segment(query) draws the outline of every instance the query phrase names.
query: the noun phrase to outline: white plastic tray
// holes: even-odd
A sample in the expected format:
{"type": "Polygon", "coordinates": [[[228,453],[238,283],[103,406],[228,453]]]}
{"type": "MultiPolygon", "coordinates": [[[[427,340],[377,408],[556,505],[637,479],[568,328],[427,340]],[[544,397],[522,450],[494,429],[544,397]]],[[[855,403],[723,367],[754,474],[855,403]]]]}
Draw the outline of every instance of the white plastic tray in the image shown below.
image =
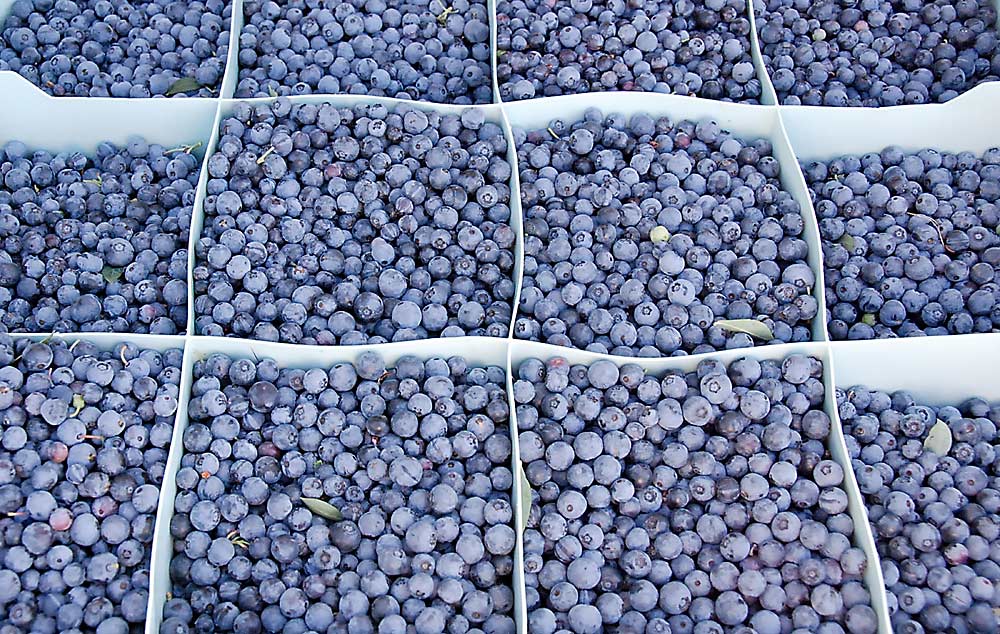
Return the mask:
{"type": "MultiPolygon", "coordinates": [[[[511,340],[520,296],[523,246],[516,151],[511,142],[508,157],[513,167],[511,223],[515,231],[515,300],[508,339],[461,338],[350,347],[312,347],[193,336],[193,287],[190,266],[187,335],[65,334],[59,337],[92,341],[105,348],[123,340],[157,349],[185,346],[180,405],[155,528],[147,634],[157,633],[170,580],[168,566],[172,551],[169,524],[173,506],[194,359],[216,351],[238,356],[272,356],[285,366],[324,365],[353,358],[375,348],[390,362],[407,353],[423,357],[460,355],[477,364],[506,365],[510,393],[512,370],[525,358],[562,356],[577,364],[608,357],[619,364],[636,363],[653,373],[693,369],[702,358],[716,358],[727,363],[740,357],[781,358],[793,353],[811,354],[824,361],[828,413],[838,422],[833,386],[867,385],[884,389],[907,389],[931,404],[955,403],[974,395],[1000,402],[996,359],[1000,357],[1000,334],[853,342],[828,342],[820,243],[814,212],[798,162],[876,150],[892,144],[911,150],[930,146],[949,151],[969,150],[977,152],[1000,145],[1000,82],[983,84],[946,104],[875,109],[777,106],[774,91],[761,60],[754,16],[751,11],[753,58],[765,105],[751,106],[669,95],[628,92],[599,93],[473,106],[459,106],[349,95],[291,97],[292,102],[351,104],[376,102],[452,112],[470,107],[485,109],[488,119],[502,124],[509,139],[511,126],[541,128],[554,118],[573,119],[590,107],[611,112],[665,114],[675,119],[714,120],[744,138],[769,138],[781,166],[780,181],[802,206],[810,264],[818,277],[814,294],[821,308],[812,325],[814,343],[773,345],[686,357],[653,359],[604,356],[551,345],[511,340]]],[[[204,159],[215,147],[221,115],[232,111],[236,84],[239,32],[243,22],[243,0],[234,0],[229,54],[219,98],[143,99],[51,97],[13,72],[0,73],[0,143],[17,138],[35,148],[92,152],[100,141],[124,142],[133,133],[172,147],[203,143],[195,152],[204,159]]],[[[829,442],[832,455],[844,466],[851,513],[856,525],[855,538],[870,557],[866,578],[879,619],[879,634],[890,634],[883,581],[865,511],[849,461],[841,428],[837,423],[829,442]]],[[[514,555],[515,614],[519,633],[526,633],[521,534],[514,555]]],[[[202,169],[191,228],[191,247],[200,235],[207,173],[202,169]]],[[[496,21],[491,24],[493,101],[500,102],[496,76],[496,21]]],[[[520,522],[520,479],[514,478],[515,522],[520,522]]],[[[0,0],[0,25],[14,1],[0,0]]],[[[515,429],[512,425],[513,461],[519,460],[515,429]]],[[[48,332],[13,336],[43,338],[48,332]]],[[[486,0],[490,11],[495,13],[495,0],[486,0]]]]}
{"type": "MultiPolygon", "coordinates": [[[[905,389],[923,403],[936,406],[950,405],[957,406],[970,397],[979,397],[991,402],[1000,402],[1000,385],[997,361],[1000,357],[1000,337],[994,334],[969,334],[971,335],[834,342],[829,343],[831,357],[830,376],[835,386],[844,389],[859,385],[890,392],[905,389]]],[[[856,525],[864,524],[871,542],[866,549],[869,555],[868,580],[884,590],[873,603],[880,618],[880,634],[891,633],[883,575],[866,512],[854,516],[856,525]]],[[[845,454],[841,462],[850,476],[852,489],[850,495],[861,500],[853,469],[844,444],[845,454]]],[[[832,416],[842,443],[843,429],[832,391],[827,391],[833,406],[832,416]]]]}
{"type": "Polygon", "coordinates": [[[157,591],[162,585],[164,577],[170,577],[168,568],[171,551],[169,528],[169,520],[172,516],[176,491],[175,478],[179,463],[178,453],[182,446],[181,440],[182,436],[181,421],[186,421],[187,399],[190,386],[187,338],[179,335],[163,335],[100,333],[58,334],[50,335],[16,334],[10,336],[15,339],[28,339],[36,341],[51,339],[65,341],[71,345],[76,340],[91,342],[102,350],[112,350],[116,344],[124,342],[133,344],[141,349],[152,349],[162,351],[170,349],[182,349],[184,353],[180,391],[165,471],[158,501],[152,542],[148,547],[150,554],[149,573],[150,585],[147,603],[147,614],[146,631],[150,634],[157,634],[155,630],[149,630],[151,620],[148,616],[155,612],[162,613],[163,593],[157,591]]]}

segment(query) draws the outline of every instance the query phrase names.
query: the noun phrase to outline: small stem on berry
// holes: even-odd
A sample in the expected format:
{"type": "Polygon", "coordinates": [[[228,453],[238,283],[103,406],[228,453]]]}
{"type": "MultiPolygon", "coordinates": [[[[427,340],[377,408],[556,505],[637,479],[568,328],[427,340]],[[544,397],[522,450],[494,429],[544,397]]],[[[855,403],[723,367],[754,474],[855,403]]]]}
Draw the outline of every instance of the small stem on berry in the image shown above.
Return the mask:
{"type": "Polygon", "coordinates": [[[169,149],[164,151],[165,155],[178,152],[182,152],[185,154],[191,154],[194,150],[200,148],[203,142],[199,141],[192,144],[179,146],[179,147],[169,149]]]}
{"type": "Polygon", "coordinates": [[[454,8],[450,6],[444,8],[443,12],[436,17],[437,21],[443,26],[445,25],[447,20],[448,16],[456,12],[454,8]]]}
{"type": "Polygon", "coordinates": [[[275,146],[270,146],[256,161],[257,165],[263,164],[266,159],[269,155],[275,151],[275,146]]]}

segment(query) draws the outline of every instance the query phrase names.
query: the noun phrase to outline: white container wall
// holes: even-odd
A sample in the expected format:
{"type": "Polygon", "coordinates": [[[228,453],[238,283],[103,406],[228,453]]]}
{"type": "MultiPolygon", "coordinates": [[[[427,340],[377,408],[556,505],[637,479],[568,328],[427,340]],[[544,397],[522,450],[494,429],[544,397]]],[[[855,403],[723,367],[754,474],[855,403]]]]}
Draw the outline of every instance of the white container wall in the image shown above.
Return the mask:
{"type": "Polygon", "coordinates": [[[783,106],[779,108],[792,147],[799,161],[827,160],[850,154],[854,155],[877,151],[893,144],[911,152],[929,147],[948,152],[969,151],[979,154],[990,148],[1000,146],[1000,127],[997,123],[997,114],[1000,110],[1000,82],[985,83],[945,104],[908,106],[889,108],[822,108],[806,106],[783,106]]]}
{"type": "Polygon", "coordinates": [[[102,141],[124,144],[131,136],[142,135],[148,142],[163,144],[169,148],[197,145],[192,151],[201,157],[212,133],[212,124],[218,104],[217,100],[201,99],[145,99],[133,100],[106,98],[50,97],[13,72],[0,72],[0,145],[12,140],[22,141],[32,149],[46,149],[52,151],[81,151],[90,155],[102,141]]]}

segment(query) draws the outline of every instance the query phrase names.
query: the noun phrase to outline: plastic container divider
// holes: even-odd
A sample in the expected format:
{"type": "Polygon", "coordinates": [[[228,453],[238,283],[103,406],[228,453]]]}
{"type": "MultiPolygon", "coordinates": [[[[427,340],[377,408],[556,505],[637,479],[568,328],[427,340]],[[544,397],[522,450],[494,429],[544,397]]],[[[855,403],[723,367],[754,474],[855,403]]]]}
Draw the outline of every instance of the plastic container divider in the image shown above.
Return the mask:
{"type": "Polygon", "coordinates": [[[629,92],[606,92],[547,98],[543,100],[527,100],[504,104],[503,108],[513,128],[534,129],[546,128],[552,119],[558,118],[568,122],[580,120],[588,108],[597,108],[605,115],[617,113],[629,116],[639,113],[669,117],[675,122],[686,119],[696,121],[714,120],[743,140],[766,138],[772,143],[774,156],[779,161],[781,186],[799,202],[805,227],[804,236],[809,248],[807,260],[818,280],[812,292],[820,307],[810,326],[813,341],[825,341],[826,337],[822,269],[822,256],[817,223],[809,202],[809,194],[776,108],[696,99],[675,95],[629,92]]]}
{"type": "Polygon", "coordinates": [[[91,156],[101,142],[108,141],[122,145],[132,136],[141,135],[151,143],[158,143],[170,148],[201,143],[192,152],[202,156],[211,133],[211,125],[218,101],[210,99],[138,99],[134,100],[110,98],[52,97],[41,91],[15,73],[0,71],[0,107],[4,114],[0,119],[0,145],[13,140],[23,141],[30,149],[46,149],[54,152],[81,151],[91,156]]]}
{"type": "Polygon", "coordinates": [[[913,152],[928,147],[950,152],[971,151],[981,155],[985,150],[1000,145],[1000,128],[997,124],[997,113],[1000,108],[1000,82],[989,82],[944,104],[914,105],[885,108],[819,108],[808,106],[781,106],[779,111],[795,154],[800,161],[827,160],[845,155],[877,152],[891,144],[913,152]]]}
{"type": "Polygon", "coordinates": [[[852,503],[849,504],[849,511],[855,526],[855,539],[867,556],[867,564],[864,574],[865,581],[869,589],[872,606],[878,620],[878,633],[883,634],[891,634],[892,630],[889,617],[885,584],[880,561],[866,507],[849,454],[836,400],[837,376],[836,363],[831,350],[824,378],[827,400],[827,411],[831,419],[831,432],[835,440],[831,447],[831,451],[844,472],[844,486],[852,503]]]}
{"type": "MultiPolygon", "coordinates": [[[[169,526],[174,513],[175,479],[183,453],[183,434],[188,423],[188,406],[195,362],[215,353],[223,353],[233,358],[274,359],[281,368],[328,368],[339,362],[353,362],[365,351],[377,351],[391,367],[400,357],[412,355],[422,359],[462,356],[475,366],[495,365],[506,368],[508,360],[508,342],[503,338],[471,337],[353,346],[307,346],[217,337],[187,337],[178,338],[186,341],[181,392],[167,471],[160,497],[150,573],[151,579],[149,606],[145,628],[146,634],[157,634],[162,620],[162,608],[171,589],[169,566],[173,550],[169,526]]],[[[515,617],[519,632],[525,632],[523,584],[520,545],[515,552],[515,564],[512,581],[515,600],[515,617]]],[[[511,503],[516,510],[519,489],[517,476],[517,454],[512,453],[511,469],[515,475],[511,503]]],[[[516,448],[517,436],[511,407],[510,428],[512,444],[516,448]]],[[[175,347],[164,343],[162,347],[175,347]]]]}
{"type": "Polygon", "coordinates": [[[245,22],[243,7],[243,0],[231,0],[232,4],[229,47],[224,75],[219,93],[219,97],[224,99],[233,97],[238,84],[239,66],[240,33],[245,22]]]}
{"type": "Polygon", "coordinates": [[[499,57],[497,47],[498,28],[496,16],[498,15],[496,7],[497,0],[487,0],[487,8],[489,17],[490,35],[490,74],[492,101],[493,105],[502,103],[499,87],[497,69],[499,57]]]}
{"type": "Polygon", "coordinates": [[[761,84],[761,103],[764,105],[773,105],[777,104],[777,96],[771,80],[763,61],[762,50],[760,43],[758,30],[756,24],[756,14],[758,10],[763,11],[763,6],[759,9],[754,7],[754,2],[759,1],[763,2],[765,0],[747,0],[751,32],[750,36],[751,44],[752,57],[756,72],[761,84]]]}
{"type": "Polygon", "coordinates": [[[205,151],[203,156],[189,230],[187,268],[187,320],[185,332],[189,335],[195,335],[195,310],[194,303],[195,297],[194,270],[196,263],[195,249],[202,231],[204,220],[204,200],[207,195],[208,167],[208,161],[215,152],[217,147],[221,122],[221,111],[225,102],[220,101],[216,105],[215,111],[212,121],[212,128],[205,144],[205,151]]]}

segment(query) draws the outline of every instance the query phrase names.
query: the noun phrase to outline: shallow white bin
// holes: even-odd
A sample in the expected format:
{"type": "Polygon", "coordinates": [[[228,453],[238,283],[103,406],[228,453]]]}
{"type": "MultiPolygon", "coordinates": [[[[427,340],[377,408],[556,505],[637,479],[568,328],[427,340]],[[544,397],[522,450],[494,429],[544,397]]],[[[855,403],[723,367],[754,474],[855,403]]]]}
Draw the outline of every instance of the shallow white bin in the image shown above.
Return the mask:
{"type": "MultiPolygon", "coordinates": [[[[208,176],[203,164],[209,155],[208,148],[213,139],[220,101],[208,99],[114,99],[110,98],[50,97],[12,72],[0,72],[0,111],[7,113],[0,120],[0,145],[13,140],[24,142],[30,149],[46,149],[52,151],[81,151],[91,156],[101,142],[108,141],[121,145],[134,136],[141,136],[150,142],[162,144],[169,148],[192,147],[191,152],[200,158],[202,164],[192,212],[191,239],[196,235],[194,227],[200,225],[199,216],[208,176]]],[[[189,248],[188,287],[188,316],[187,333],[192,331],[192,291],[191,267],[194,255],[189,248]]]]}
{"type": "MultiPolygon", "coordinates": [[[[234,27],[238,8],[242,17],[242,0],[230,0],[233,5],[230,27],[230,40],[225,72],[221,82],[218,97],[227,97],[231,96],[236,83],[235,66],[237,52],[234,48],[234,43],[238,43],[238,32],[234,27]]],[[[4,94],[4,82],[14,80],[24,84],[26,88],[31,89],[42,97],[49,97],[49,95],[14,71],[0,71],[0,97],[4,94]]],[[[95,101],[123,101],[138,102],[151,101],[154,99],[109,98],[77,97],[59,97],[58,100],[77,99],[95,101]]],[[[0,32],[12,7],[16,0],[0,0],[0,32]]],[[[155,98],[156,101],[195,101],[216,102],[217,99],[201,97],[190,97],[155,98]]]]}
{"type": "MultiPolygon", "coordinates": [[[[482,109],[487,121],[501,126],[508,143],[507,160],[511,166],[512,175],[508,184],[511,190],[510,209],[510,225],[516,236],[513,250],[514,264],[512,273],[515,286],[515,294],[512,300],[512,316],[508,331],[508,337],[512,337],[514,318],[519,294],[523,256],[522,220],[516,162],[516,153],[509,123],[502,107],[497,105],[462,106],[358,95],[303,95],[284,98],[295,104],[331,104],[338,107],[351,107],[359,105],[377,103],[386,105],[391,112],[399,108],[415,108],[423,111],[458,114],[469,109],[482,109]]],[[[191,227],[189,247],[188,288],[188,332],[195,335],[194,290],[192,275],[196,261],[195,246],[200,238],[205,219],[204,206],[208,176],[205,168],[207,161],[216,150],[219,138],[219,129],[223,121],[231,115],[237,103],[266,104],[274,101],[278,98],[267,97],[251,99],[227,99],[221,101],[206,148],[201,177],[199,184],[191,227]]]]}
{"type": "MultiPolygon", "coordinates": [[[[761,82],[760,104],[741,104],[745,105],[773,105],[777,103],[777,98],[772,83],[761,58],[760,49],[755,17],[754,0],[746,0],[746,12],[750,25],[750,31],[748,35],[750,61],[754,64],[756,78],[761,82]]],[[[501,98],[496,73],[497,53],[496,41],[497,25],[496,20],[491,20],[492,36],[490,49],[494,51],[493,60],[494,102],[512,105],[512,104],[551,98],[537,97],[533,99],[514,101],[505,101],[501,98]]],[[[585,93],[589,94],[612,94],[616,95],[639,94],[651,95],[665,93],[651,93],[620,91],[608,91],[604,93],[585,93]]],[[[496,0],[488,0],[488,6],[491,17],[496,15],[496,0]]],[[[690,99],[704,103],[723,103],[690,96],[681,96],[681,98],[690,99]]]]}
{"type": "MultiPolygon", "coordinates": [[[[1000,375],[1000,338],[995,334],[969,334],[971,335],[834,342],[829,343],[832,362],[831,373],[835,386],[845,390],[858,385],[890,392],[906,390],[924,404],[939,406],[948,405],[957,406],[971,397],[979,397],[991,402],[1000,402],[1000,384],[997,380],[1000,375]]],[[[886,621],[880,631],[887,634],[892,631],[888,621],[888,609],[883,595],[879,613],[886,621]]],[[[834,399],[833,412],[835,427],[843,439],[843,430],[834,399]]],[[[869,577],[877,576],[879,584],[885,587],[880,566],[874,571],[869,568],[869,577]]],[[[850,459],[845,455],[846,471],[850,473],[856,491],[857,485],[850,459]]],[[[866,515],[854,518],[856,523],[868,523],[866,515]]],[[[867,533],[874,539],[870,526],[867,533]]],[[[872,561],[879,561],[876,553],[872,561]]]]}
{"type": "MultiPolygon", "coordinates": [[[[778,98],[769,74],[763,62],[762,49],[759,44],[759,34],[756,26],[756,22],[754,18],[754,59],[758,72],[766,86],[762,98],[762,103],[773,105],[779,105],[778,98]]],[[[751,13],[752,19],[765,12],[765,0],[748,0],[751,6],[751,13]],[[754,2],[759,5],[754,9],[754,2]]],[[[781,106],[782,109],[801,108],[813,110],[823,110],[832,111],[845,110],[849,108],[842,108],[818,106],[781,106]]],[[[850,108],[858,110],[872,112],[879,110],[897,110],[901,108],[911,108],[920,106],[896,106],[883,108],[850,108]]],[[[985,82],[975,86],[958,97],[964,96],[978,90],[993,82],[985,82]]],[[[997,8],[997,29],[1000,30],[1000,0],[992,0],[993,5],[997,8]]]]}
{"type": "Polygon", "coordinates": [[[629,115],[640,113],[668,117],[674,121],[691,120],[696,122],[713,120],[743,140],[766,138],[772,143],[774,155],[780,166],[779,177],[782,189],[790,193],[799,204],[805,227],[803,238],[807,241],[809,249],[807,260],[816,276],[816,286],[812,293],[820,306],[811,328],[813,341],[826,341],[825,288],[822,268],[820,236],[806,185],[783,127],[778,108],[711,101],[683,96],[632,92],[606,92],[600,93],[573,95],[507,103],[503,107],[512,127],[530,130],[546,128],[553,119],[560,119],[568,123],[580,120],[588,109],[596,108],[606,115],[614,113],[629,115]]]}
{"type": "MultiPolygon", "coordinates": [[[[169,515],[172,516],[175,493],[175,481],[182,435],[181,419],[186,421],[187,391],[184,386],[191,382],[187,377],[189,372],[187,337],[179,335],[155,335],[107,333],[87,333],[83,334],[58,334],[50,335],[12,334],[11,338],[38,341],[53,339],[63,340],[71,345],[77,340],[91,342],[102,350],[110,350],[117,344],[125,342],[133,344],[142,349],[164,350],[175,349],[184,350],[184,360],[182,369],[180,391],[168,456],[158,501],[152,542],[147,546],[150,553],[149,574],[150,584],[147,606],[147,632],[150,624],[149,616],[152,612],[162,568],[169,576],[169,572],[157,562],[163,560],[163,551],[164,538],[169,539],[169,517],[167,512],[169,503],[169,515]]],[[[168,565],[170,550],[166,551],[168,565]]],[[[169,540],[166,545],[169,550],[169,540]]]]}
{"type": "MultiPolygon", "coordinates": [[[[391,367],[402,356],[415,356],[423,359],[462,356],[476,367],[491,366],[508,367],[508,343],[502,338],[472,337],[383,344],[372,346],[306,346],[216,337],[189,337],[185,353],[177,421],[160,499],[152,556],[150,597],[145,634],[157,634],[162,618],[162,609],[171,586],[169,566],[173,551],[169,525],[174,513],[174,501],[176,494],[176,476],[183,453],[183,435],[188,422],[187,412],[195,362],[215,353],[223,353],[234,358],[275,359],[282,368],[330,367],[338,362],[353,362],[365,351],[377,351],[391,367]]],[[[517,542],[514,555],[513,589],[515,598],[514,615],[519,632],[525,631],[521,543],[517,542]]],[[[511,469],[517,475],[517,435],[511,406],[510,415],[510,432],[513,447],[511,469]]],[[[515,522],[520,521],[517,513],[520,482],[515,476],[511,502],[515,510],[515,522]]],[[[510,391],[510,383],[508,374],[508,396],[510,391]]]]}
{"type": "MultiPolygon", "coordinates": [[[[727,351],[705,355],[651,359],[604,355],[533,342],[513,341],[511,345],[511,378],[515,375],[520,364],[525,360],[534,358],[544,360],[561,357],[573,364],[589,364],[602,359],[608,359],[620,366],[629,363],[636,363],[652,375],[661,375],[670,371],[693,372],[701,361],[710,358],[729,364],[738,359],[746,357],[757,359],[782,359],[792,354],[804,354],[819,359],[824,366],[825,399],[823,409],[832,420],[831,435],[826,442],[832,457],[843,468],[845,475],[844,486],[849,502],[849,512],[855,524],[854,543],[866,553],[869,561],[864,580],[872,599],[872,605],[878,617],[880,634],[891,634],[886,603],[884,581],[866,511],[850,461],[842,428],[837,417],[834,376],[834,363],[829,343],[797,343],[727,351]]],[[[526,513],[528,509],[521,509],[521,513],[526,513]]],[[[996,347],[1000,351],[1000,340],[996,347]]]]}

